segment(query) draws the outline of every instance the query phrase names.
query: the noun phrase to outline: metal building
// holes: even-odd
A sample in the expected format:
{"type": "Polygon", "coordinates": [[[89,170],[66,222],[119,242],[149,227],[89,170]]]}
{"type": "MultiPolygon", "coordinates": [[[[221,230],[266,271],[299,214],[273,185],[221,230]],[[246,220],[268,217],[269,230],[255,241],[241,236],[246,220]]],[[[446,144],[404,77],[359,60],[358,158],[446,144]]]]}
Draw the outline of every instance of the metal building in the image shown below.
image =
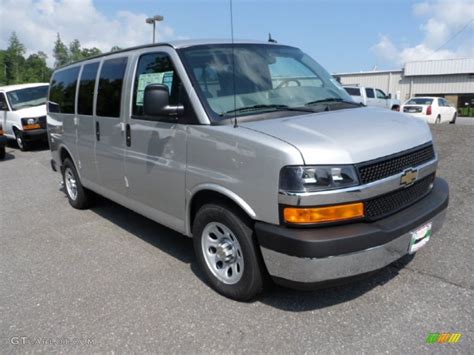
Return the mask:
{"type": "Polygon", "coordinates": [[[344,85],[354,85],[374,87],[378,88],[399,98],[403,101],[413,96],[435,96],[444,97],[460,110],[463,115],[472,115],[474,111],[474,58],[468,58],[464,59],[436,60],[407,62],[402,70],[372,71],[348,73],[337,73],[333,75],[344,85]]]}

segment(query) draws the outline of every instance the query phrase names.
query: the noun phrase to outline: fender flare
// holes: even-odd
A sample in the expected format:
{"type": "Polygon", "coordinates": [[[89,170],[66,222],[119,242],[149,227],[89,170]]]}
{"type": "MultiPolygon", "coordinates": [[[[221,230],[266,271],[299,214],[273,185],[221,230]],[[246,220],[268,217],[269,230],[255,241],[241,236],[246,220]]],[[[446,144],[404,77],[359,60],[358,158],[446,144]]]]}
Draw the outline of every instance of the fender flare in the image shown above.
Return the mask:
{"type": "Polygon", "coordinates": [[[231,190],[223,186],[211,183],[205,183],[197,185],[191,190],[187,191],[186,208],[186,215],[185,234],[190,237],[192,236],[191,225],[191,209],[192,201],[196,194],[202,191],[206,190],[216,192],[228,198],[234,202],[238,206],[253,220],[257,219],[257,215],[251,206],[241,197],[237,194],[231,190]]]}
{"type": "MultiPolygon", "coordinates": [[[[66,150],[66,151],[70,157],[74,165],[79,176],[80,179],[81,177],[81,175],[76,161],[73,154],[72,155],[71,151],[65,144],[61,143],[58,148],[59,156],[60,157],[63,149],[66,150]]],[[[63,163],[62,165],[62,161],[60,161],[61,165],[60,166],[60,171],[62,175],[62,170],[61,170],[63,163]]]]}

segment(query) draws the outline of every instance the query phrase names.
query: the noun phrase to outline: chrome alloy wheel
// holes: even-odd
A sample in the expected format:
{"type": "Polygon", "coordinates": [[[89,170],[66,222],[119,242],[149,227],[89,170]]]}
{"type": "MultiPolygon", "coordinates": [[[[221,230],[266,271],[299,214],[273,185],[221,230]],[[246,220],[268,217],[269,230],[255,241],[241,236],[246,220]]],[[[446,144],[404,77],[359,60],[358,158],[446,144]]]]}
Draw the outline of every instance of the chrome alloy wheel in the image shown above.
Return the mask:
{"type": "Polygon", "coordinates": [[[19,133],[15,133],[15,139],[17,144],[20,149],[24,149],[24,146],[22,138],[19,133]]]}
{"type": "Polygon", "coordinates": [[[236,284],[242,277],[244,269],[244,260],[240,244],[232,231],[222,223],[214,222],[207,224],[202,233],[201,244],[204,258],[208,267],[214,276],[220,281],[228,285],[236,284]]]}
{"type": "Polygon", "coordinates": [[[76,200],[78,195],[77,184],[75,177],[71,169],[67,167],[64,173],[66,189],[69,196],[72,200],[76,200]]]}

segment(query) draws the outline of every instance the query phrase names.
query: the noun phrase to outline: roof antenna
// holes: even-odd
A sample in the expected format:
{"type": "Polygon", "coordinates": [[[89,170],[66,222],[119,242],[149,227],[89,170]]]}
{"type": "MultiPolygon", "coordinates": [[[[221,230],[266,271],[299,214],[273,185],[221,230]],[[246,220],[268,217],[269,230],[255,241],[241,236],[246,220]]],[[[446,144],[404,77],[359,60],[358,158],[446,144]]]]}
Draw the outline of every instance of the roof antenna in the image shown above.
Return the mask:
{"type": "Polygon", "coordinates": [[[271,33],[269,33],[268,36],[268,42],[273,43],[278,43],[276,40],[272,38],[271,33]]]}
{"type": "Polygon", "coordinates": [[[230,12],[231,34],[231,51],[232,61],[231,59],[232,65],[232,74],[233,92],[234,114],[234,128],[238,128],[237,113],[237,109],[236,88],[236,82],[235,67],[234,46],[234,39],[233,18],[233,2],[234,1],[230,0],[230,12]]]}

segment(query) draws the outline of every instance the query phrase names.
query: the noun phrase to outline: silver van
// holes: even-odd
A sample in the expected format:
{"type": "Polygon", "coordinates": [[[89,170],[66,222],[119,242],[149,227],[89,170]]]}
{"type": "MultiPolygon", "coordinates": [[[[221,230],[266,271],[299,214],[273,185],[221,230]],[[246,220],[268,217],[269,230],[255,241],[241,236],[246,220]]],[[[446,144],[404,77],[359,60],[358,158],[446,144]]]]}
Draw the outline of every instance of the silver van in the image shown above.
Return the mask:
{"type": "Polygon", "coordinates": [[[53,170],[61,172],[69,203],[78,210],[90,206],[95,192],[193,239],[197,261],[210,285],[224,296],[239,300],[249,300],[260,293],[269,280],[296,288],[313,287],[377,270],[424,246],[443,223],[449,197],[448,184],[436,176],[437,158],[428,124],[404,114],[381,109],[360,107],[322,67],[298,48],[267,42],[181,41],[132,48],[77,62],[55,71],[50,84],[47,119],[53,170]]]}

